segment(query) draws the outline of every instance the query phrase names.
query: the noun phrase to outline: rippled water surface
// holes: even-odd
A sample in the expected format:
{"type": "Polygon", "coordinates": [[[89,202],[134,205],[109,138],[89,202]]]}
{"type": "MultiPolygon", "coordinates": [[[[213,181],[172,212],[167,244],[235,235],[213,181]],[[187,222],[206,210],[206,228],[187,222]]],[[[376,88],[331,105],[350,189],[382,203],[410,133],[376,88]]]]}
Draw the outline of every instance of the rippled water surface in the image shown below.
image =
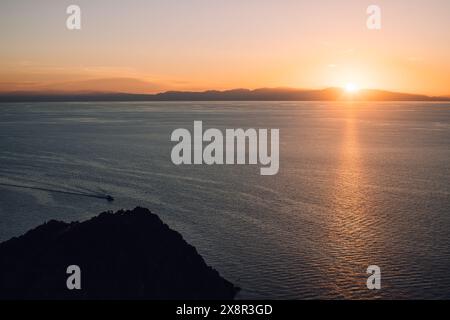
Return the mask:
{"type": "Polygon", "coordinates": [[[140,206],[148,207],[198,249],[207,262],[243,289],[239,298],[450,298],[450,103],[312,103],[308,102],[146,103],[44,103],[0,104],[0,242],[51,219],[70,220],[86,219],[103,211],[140,206]],[[171,148],[170,135],[175,128],[192,128],[194,120],[202,120],[205,128],[280,128],[280,170],[277,176],[260,176],[258,166],[174,166],[170,159],[171,148]],[[382,269],[382,290],[374,292],[366,289],[366,267],[377,264],[382,269]],[[111,193],[117,200],[111,203],[101,199],[15,187],[10,184],[92,194],[111,193]]]}

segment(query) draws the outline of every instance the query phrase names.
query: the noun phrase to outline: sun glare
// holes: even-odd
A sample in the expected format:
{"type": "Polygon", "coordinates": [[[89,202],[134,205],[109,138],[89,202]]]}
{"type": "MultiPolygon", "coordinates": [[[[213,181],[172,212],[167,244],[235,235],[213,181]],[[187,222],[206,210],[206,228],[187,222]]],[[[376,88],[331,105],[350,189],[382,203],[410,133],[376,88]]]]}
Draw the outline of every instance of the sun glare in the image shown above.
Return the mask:
{"type": "Polygon", "coordinates": [[[349,93],[353,93],[357,92],[359,88],[358,87],[358,86],[353,83],[347,83],[345,87],[345,90],[349,93]]]}

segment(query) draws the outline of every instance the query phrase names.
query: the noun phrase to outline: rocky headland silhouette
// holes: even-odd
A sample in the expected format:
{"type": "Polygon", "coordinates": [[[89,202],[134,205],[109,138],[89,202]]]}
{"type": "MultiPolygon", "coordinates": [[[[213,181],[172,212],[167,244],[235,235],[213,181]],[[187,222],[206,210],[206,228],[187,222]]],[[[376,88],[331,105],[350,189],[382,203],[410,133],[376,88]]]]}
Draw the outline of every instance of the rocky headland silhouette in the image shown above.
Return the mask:
{"type": "Polygon", "coordinates": [[[53,220],[43,224],[19,237],[13,238],[0,244],[0,299],[147,299],[162,300],[233,299],[238,290],[234,285],[220,276],[218,272],[206,264],[195,248],[187,243],[178,232],[172,230],[155,215],[147,209],[138,207],[133,210],[112,212],[105,212],[87,221],[67,223],[53,220]],[[68,276],[67,267],[71,265],[78,265],[81,271],[81,290],[68,290],[66,283],[68,276]]]}

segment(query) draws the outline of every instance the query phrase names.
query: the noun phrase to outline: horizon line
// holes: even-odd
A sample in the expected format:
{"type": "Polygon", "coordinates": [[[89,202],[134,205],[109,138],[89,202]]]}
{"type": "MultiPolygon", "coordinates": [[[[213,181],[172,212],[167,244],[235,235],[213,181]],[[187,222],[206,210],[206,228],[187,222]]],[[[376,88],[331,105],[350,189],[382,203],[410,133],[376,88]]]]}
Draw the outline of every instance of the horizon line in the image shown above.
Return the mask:
{"type": "MultiPolygon", "coordinates": [[[[257,88],[240,87],[213,89],[206,88],[197,90],[193,89],[180,90],[174,89],[170,89],[154,92],[130,92],[122,91],[82,90],[76,90],[72,91],[68,90],[24,90],[0,91],[0,95],[15,94],[122,94],[145,95],[154,95],[173,92],[192,93],[197,93],[218,92],[223,93],[231,91],[246,91],[271,90],[283,90],[310,91],[339,90],[345,92],[346,90],[344,86],[332,86],[317,88],[311,88],[287,86],[262,86],[257,88]]],[[[446,94],[432,94],[409,92],[398,91],[390,89],[375,88],[369,87],[360,87],[354,94],[363,91],[378,91],[390,93],[417,95],[432,97],[450,97],[450,93],[446,94]]]]}
{"type": "Polygon", "coordinates": [[[422,94],[392,91],[380,89],[363,88],[359,89],[355,92],[348,92],[345,88],[339,87],[328,87],[320,89],[309,89],[289,87],[262,87],[254,89],[242,88],[227,89],[223,90],[217,89],[208,89],[201,91],[192,91],[170,90],[153,93],[140,93],[113,91],[90,91],[86,90],[72,91],[64,91],[60,90],[50,91],[18,91],[0,92],[0,102],[32,102],[34,98],[38,102],[91,101],[432,101],[450,101],[450,95],[438,95],[440,96],[422,94]]]}

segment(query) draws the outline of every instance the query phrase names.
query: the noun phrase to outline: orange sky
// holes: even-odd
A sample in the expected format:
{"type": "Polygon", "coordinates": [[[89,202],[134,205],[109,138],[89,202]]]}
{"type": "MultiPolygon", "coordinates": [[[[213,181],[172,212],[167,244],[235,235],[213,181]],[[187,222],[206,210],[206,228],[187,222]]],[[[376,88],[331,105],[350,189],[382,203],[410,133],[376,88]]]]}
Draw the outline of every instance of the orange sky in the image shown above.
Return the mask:
{"type": "Polygon", "coordinates": [[[381,1],[347,0],[340,1],[262,0],[216,0],[166,0],[94,1],[80,0],[75,2],[82,8],[82,31],[70,31],[65,28],[66,7],[74,1],[54,0],[29,1],[21,0],[3,0],[0,4],[0,36],[2,47],[0,54],[0,91],[32,90],[49,91],[113,91],[149,93],[170,90],[194,90],[271,87],[321,88],[333,86],[343,86],[350,81],[362,88],[373,88],[433,95],[450,95],[450,18],[450,0],[411,0],[381,1]],[[369,31],[366,26],[366,7],[374,1],[382,8],[382,30],[369,31]]]}

